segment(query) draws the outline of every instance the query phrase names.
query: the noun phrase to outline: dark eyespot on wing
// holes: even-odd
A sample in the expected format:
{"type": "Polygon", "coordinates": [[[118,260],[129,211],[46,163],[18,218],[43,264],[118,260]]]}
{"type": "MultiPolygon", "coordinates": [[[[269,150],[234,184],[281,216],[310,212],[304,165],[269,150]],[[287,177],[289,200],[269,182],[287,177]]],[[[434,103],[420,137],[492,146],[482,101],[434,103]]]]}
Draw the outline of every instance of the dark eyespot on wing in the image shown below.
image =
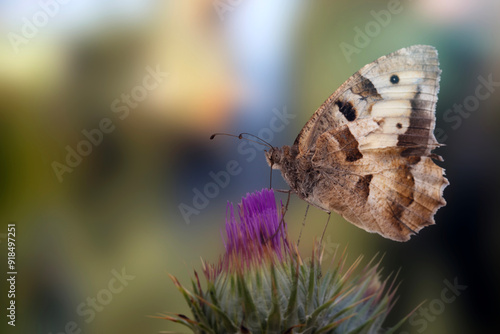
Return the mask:
{"type": "Polygon", "coordinates": [[[393,84],[395,84],[399,83],[399,76],[397,75],[392,75],[390,78],[390,82],[393,84]]]}
{"type": "Polygon", "coordinates": [[[355,120],[357,116],[356,110],[353,106],[351,102],[346,102],[339,100],[334,103],[338,106],[339,110],[344,116],[350,122],[355,120]]]}
{"type": "Polygon", "coordinates": [[[333,135],[339,144],[339,146],[345,154],[346,157],[346,161],[351,162],[357,161],[363,157],[362,153],[358,149],[359,144],[355,137],[352,134],[346,125],[342,130],[335,132],[333,135]]]}

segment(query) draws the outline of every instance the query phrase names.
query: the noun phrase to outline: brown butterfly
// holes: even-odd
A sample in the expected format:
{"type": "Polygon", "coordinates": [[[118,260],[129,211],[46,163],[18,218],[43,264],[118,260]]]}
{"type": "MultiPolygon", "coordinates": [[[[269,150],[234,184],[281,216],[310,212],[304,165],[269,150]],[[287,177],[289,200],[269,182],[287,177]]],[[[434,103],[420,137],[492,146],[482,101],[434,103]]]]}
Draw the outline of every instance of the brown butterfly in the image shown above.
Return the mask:
{"type": "Polygon", "coordinates": [[[352,76],[319,107],[301,131],[292,146],[274,147],[266,143],[271,149],[265,153],[268,164],[274,169],[279,169],[292,191],[308,203],[330,213],[334,210],[355,225],[365,230],[396,241],[405,241],[424,227],[433,224],[436,211],[446,203],[442,195],[444,188],[450,183],[444,176],[444,170],[434,163],[432,159],[443,160],[431,151],[440,145],[433,134],[435,126],[435,110],[439,88],[440,73],[437,50],[433,46],[415,45],[384,56],[365,66],[352,76]]]}
{"type": "Polygon", "coordinates": [[[281,170],[283,177],[298,196],[310,204],[328,212],[335,211],[360,228],[396,241],[406,241],[423,227],[433,224],[436,211],[446,203],[442,195],[444,188],[450,183],[444,176],[444,170],[434,163],[433,158],[442,161],[441,157],[430,152],[439,145],[433,133],[435,125],[435,110],[439,88],[440,73],[437,50],[433,46],[415,45],[384,56],[365,66],[352,76],[319,107],[303,128],[291,147],[273,148],[266,153],[266,158],[271,168],[281,170]]]}

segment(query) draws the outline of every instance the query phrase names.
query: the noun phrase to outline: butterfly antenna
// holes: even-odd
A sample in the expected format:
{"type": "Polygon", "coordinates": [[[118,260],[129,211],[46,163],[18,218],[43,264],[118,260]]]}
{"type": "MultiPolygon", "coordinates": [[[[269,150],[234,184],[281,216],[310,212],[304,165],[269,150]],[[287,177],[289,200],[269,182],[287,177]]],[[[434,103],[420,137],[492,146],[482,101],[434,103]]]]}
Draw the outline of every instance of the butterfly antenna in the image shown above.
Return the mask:
{"type": "Polygon", "coordinates": [[[272,145],[271,145],[263,140],[255,136],[253,137],[255,137],[262,141],[263,143],[252,140],[248,138],[242,137],[244,136],[242,135],[247,133],[243,133],[239,135],[235,135],[226,133],[215,133],[210,136],[210,140],[212,140],[217,136],[221,136],[219,135],[234,137],[239,139],[243,139],[263,146],[267,146],[271,148],[273,148],[272,145]]]}
{"type": "Polygon", "coordinates": [[[242,138],[244,138],[243,135],[251,136],[261,141],[271,148],[273,148],[273,146],[271,144],[259,137],[249,133],[240,133],[239,137],[242,138]]]}

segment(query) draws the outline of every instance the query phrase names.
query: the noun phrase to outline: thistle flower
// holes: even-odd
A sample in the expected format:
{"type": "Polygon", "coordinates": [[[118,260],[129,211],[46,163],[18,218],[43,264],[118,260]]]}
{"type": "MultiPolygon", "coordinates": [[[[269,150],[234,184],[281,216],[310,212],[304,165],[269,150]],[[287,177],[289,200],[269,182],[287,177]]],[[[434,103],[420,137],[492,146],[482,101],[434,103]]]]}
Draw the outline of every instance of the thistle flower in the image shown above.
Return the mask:
{"type": "Polygon", "coordinates": [[[363,258],[359,258],[347,269],[345,253],[338,257],[334,255],[332,262],[333,267],[322,274],[321,265],[323,253],[320,246],[313,250],[311,260],[305,263],[294,246],[288,240],[286,224],[281,222],[283,216],[278,212],[273,190],[263,190],[249,195],[237,206],[237,220],[232,203],[227,206],[224,244],[225,252],[216,264],[202,264],[207,287],[203,288],[196,272],[191,291],[181,285],[175,277],[170,276],[190,307],[193,318],[178,314],[171,315],[161,314],[157,317],[185,325],[195,333],[385,333],[393,333],[406,319],[402,320],[391,329],[383,329],[382,325],[392,307],[395,292],[394,281],[390,285],[388,277],[382,282],[379,265],[372,260],[363,270],[356,269],[363,258]]]}

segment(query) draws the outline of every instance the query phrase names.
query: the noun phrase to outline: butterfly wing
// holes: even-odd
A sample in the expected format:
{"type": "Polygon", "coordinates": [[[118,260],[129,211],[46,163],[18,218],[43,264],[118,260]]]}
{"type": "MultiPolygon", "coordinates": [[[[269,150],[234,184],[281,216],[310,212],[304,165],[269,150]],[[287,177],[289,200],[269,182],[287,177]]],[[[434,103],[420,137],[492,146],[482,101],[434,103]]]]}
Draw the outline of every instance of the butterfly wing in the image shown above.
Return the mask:
{"type": "Polygon", "coordinates": [[[396,51],[365,66],[345,82],[314,114],[301,131],[295,142],[299,159],[309,157],[314,167],[321,175],[318,183],[307,200],[328,211],[337,211],[352,223],[370,232],[376,232],[392,240],[406,241],[423,227],[434,223],[434,215],[439,207],[446,205],[441,193],[448,182],[444,176],[444,170],[435,164],[432,159],[441,158],[431,152],[439,145],[433,133],[435,125],[435,109],[439,87],[440,72],[436,48],[429,46],[417,45],[396,51]]]}
{"type": "MultiPolygon", "coordinates": [[[[331,95],[316,111],[300,132],[294,143],[299,147],[299,153],[304,153],[314,148],[316,141],[321,134],[330,129],[336,128],[358,119],[371,118],[380,116],[403,118],[409,119],[412,109],[411,103],[416,104],[415,113],[419,113],[418,117],[413,117],[414,122],[426,122],[426,128],[431,129],[425,139],[431,140],[430,147],[436,147],[437,141],[432,133],[435,123],[434,113],[439,87],[440,72],[437,51],[433,46],[415,45],[384,56],[371,63],[366,65],[352,76],[331,95]]],[[[381,138],[379,145],[391,145],[393,140],[381,138]]],[[[390,138],[395,134],[388,133],[390,138]]]]}

